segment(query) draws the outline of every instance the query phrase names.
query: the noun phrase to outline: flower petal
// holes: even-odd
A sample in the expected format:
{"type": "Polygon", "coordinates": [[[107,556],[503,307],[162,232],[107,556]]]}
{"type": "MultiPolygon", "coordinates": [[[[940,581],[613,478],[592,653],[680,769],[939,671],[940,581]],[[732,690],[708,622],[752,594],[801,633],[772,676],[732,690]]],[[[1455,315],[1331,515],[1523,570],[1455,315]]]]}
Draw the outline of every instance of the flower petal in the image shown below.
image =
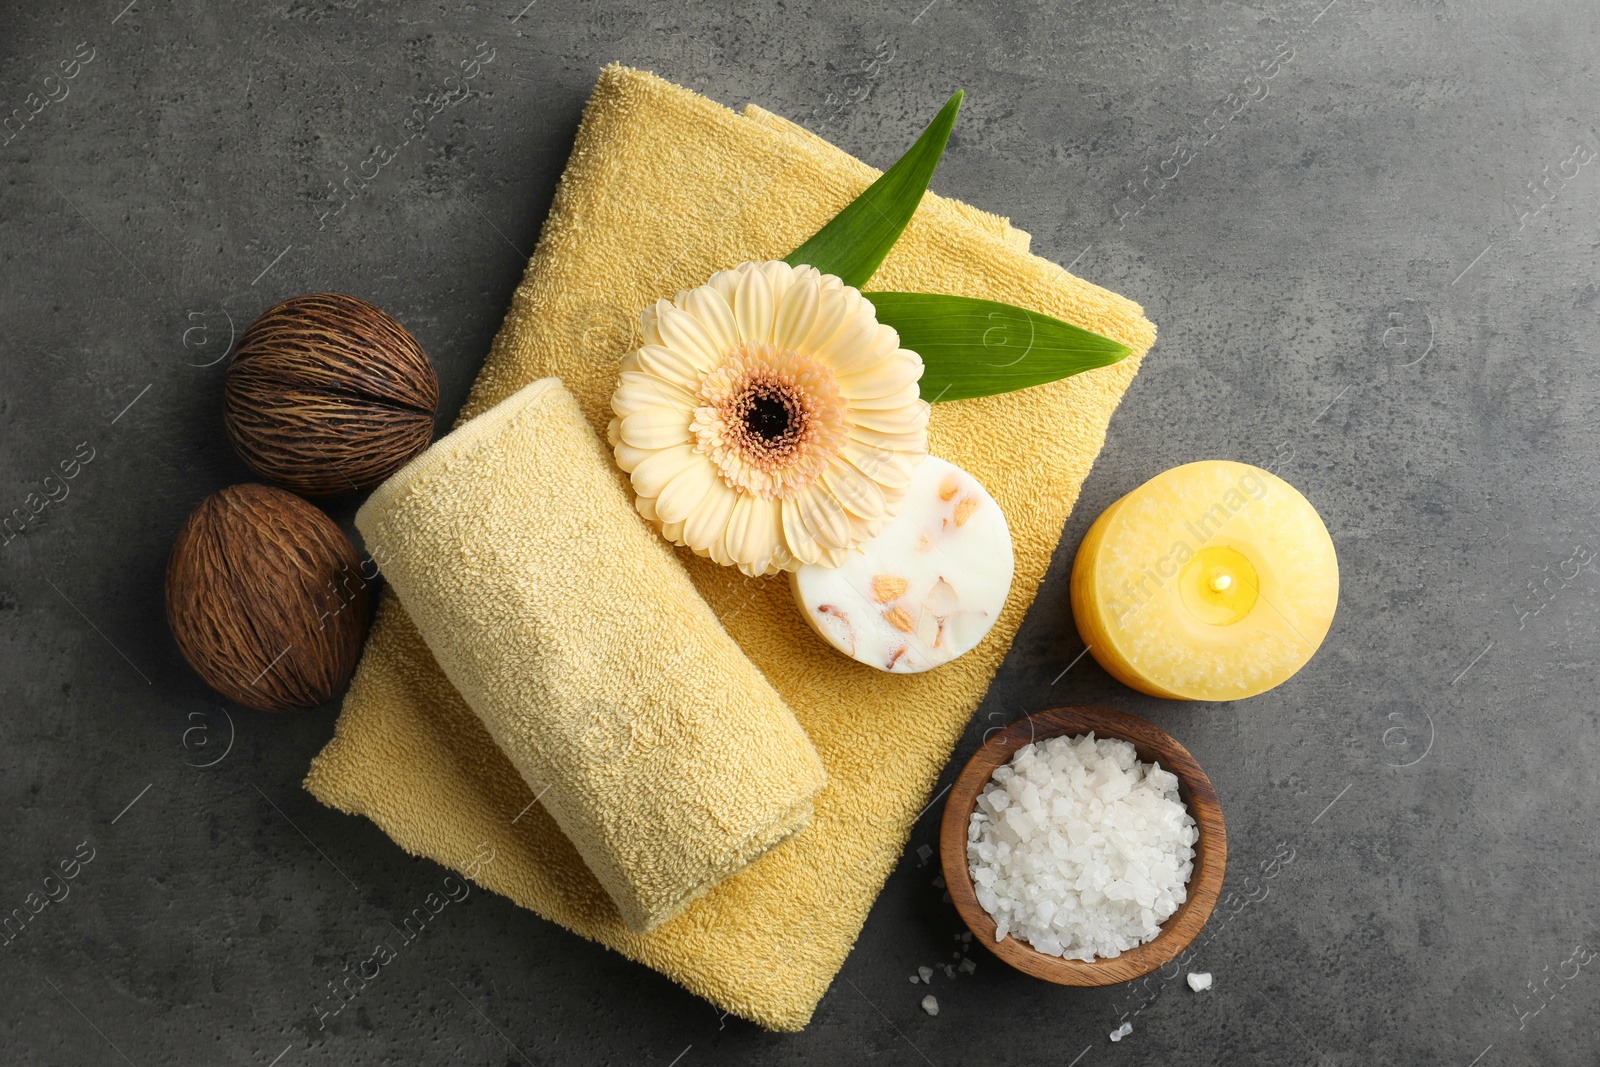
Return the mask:
{"type": "Polygon", "coordinates": [[[877,359],[836,371],[841,393],[852,400],[859,398],[868,399],[892,394],[920,380],[925,368],[919,355],[903,349],[894,349],[877,359]]]}
{"type": "Polygon", "coordinates": [[[886,504],[883,489],[873,480],[865,476],[852,465],[841,462],[833,462],[822,473],[822,482],[851,515],[868,520],[879,519],[883,514],[886,504]]]}
{"type": "MultiPolygon", "coordinates": [[[[625,472],[631,472],[644,460],[655,454],[653,450],[641,449],[624,443],[619,440],[613,445],[615,459],[619,468],[625,472]]],[[[613,418],[613,423],[620,421],[613,418]]]]}
{"type": "Polygon", "coordinates": [[[686,468],[695,463],[710,466],[709,460],[695,450],[693,444],[683,443],[654,451],[634,466],[631,472],[631,481],[638,495],[653,498],[659,496],[668,483],[686,468]]]}
{"type": "Polygon", "coordinates": [[[701,375],[692,361],[684,354],[674,349],[659,345],[646,345],[637,350],[638,364],[642,372],[648,373],[687,390],[692,391],[698,388],[701,375]]]}
{"type": "Polygon", "coordinates": [[[729,554],[737,563],[746,564],[754,562],[756,556],[755,549],[759,547],[751,536],[752,521],[755,515],[755,503],[763,498],[747,492],[739,495],[724,534],[725,543],[729,554]]]}
{"type": "Polygon", "coordinates": [[[833,337],[815,350],[814,358],[826,363],[837,372],[861,359],[864,352],[869,351],[877,335],[877,324],[870,315],[859,314],[852,316],[847,316],[833,337]]]}
{"type": "Polygon", "coordinates": [[[925,431],[929,415],[929,406],[919,400],[905,407],[890,409],[853,409],[852,416],[855,426],[888,434],[907,434],[925,431]]]}
{"type": "Polygon", "coordinates": [[[638,411],[623,418],[620,427],[620,440],[637,448],[658,449],[685,442],[690,436],[690,413],[667,407],[652,407],[638,411]]]}
{"type": "Polygon", "coordinates": [[[738,329],[731,305],[719,292],[708,286],[701,286],[687,294],[684,303],[685,310],[693,314],[706,331],[719,353],[724,353],[739,341],[738,329]]]}
{"type": "Polygon", "coordinates": [[[780,305],[784,297],[795,281],[796,275],[795,268],[780,260],[773,260],[757,264],[756,269],[766,278],[773,297],[774,307],[780,305]]]}
{"type": "Polygon", "coordinates": [[[774,329],[774,343],[783,348],[797,351],[811,331],[816,320],[819,297],[819,289],[813,280],[803,275],[795,278],[777,307],[774,329]]]}
{"type": "MultiPolygon", "coordinates": [[[[897,433],[886,432],[855,424],[849,431],[849,436],[852,440],[871,448],[895,452],[911,453],[919,458],[926,453],[926,430],[897,433]]],[[[625,419],[624,428],[625,440],[627,427],[625,419]]]]}
{"type": "Polygon", "coordinates": [[[895,392],[879,397],[866,398],[856,397],[850,398],[849,405],[852,411],[893,409],[913,405],[920,399],[920,389],[916,383],[912,383],[895,392]]]}
{"type": "Polygon", "coordinates": [[[751,266],[748,262],[736,268],[717,272],[710,278],[706,284],[717,292],[732,306],[739,279],[745,269],[751,266]]]}
{"type": "Polygon", "coordinates": [[[851,440],[841,451],[840,456],[851,463],[859,471],[886,489],[903,493],[909,486],[913,475],[915,463],[913,457],[901,451],[851,440]]]}
{"type": "Polygon", "coordinates": [[[721,544],[735,505],[741,494],[729,487],[718,478],[713,478],[708,489],[699,503],[685,519],[684,536],[686,543],[698,552],[715,556],[722,554],[721,544]]]}
{"type": "MultiPolygon", "coordinates": [[[[697,382],[687,386],[661,375],[645,369],[637,363],[634,367],[622,370],[618,375],[619,387],[630,384],[637,384],[663,390],[663,395],[675,397],[687,397],[696,403],[700,403],[696,390],[697,382]]],[[[651,358],[661,358],[672,359],[671,350],[652,345],[654,352],[651,358]]],[[[638,356],[639,350],[632,354],[638,356]]],[[[687,366],[681,362],[678,366],[687,366]]]]}
{"type": "Polygon", "coordinates": [[[655,508],[660,519],[664,524],[685,523],[693,516],[695,511],[713,490],[713,486],[721,484],[715,473],[713,465],[702,457],[702,461],[687,465],[667,482],[655,499],[655,508]]]}
{"type": "Polygon", "coordinates": [[[798,500],[792,498],[781,501],[781,523],[785,547],[794,561],[802,564],[815,562],[820,557],[820,550],[813,537],[808,531],[801,515],[801,506],[798,500]]]}
{"type": "Polygon", "coordinates": [[[765,276],[758,270],[752,269],[745,272],[740,279],[733,304],[741,339],[747,342],[771,342],[774,322],[775,305],[771,288],[765,276]]]}
{"type": "Polygon", "coordinates": [[[814,482],[795,497],[800,505],[800,515],[808,531],[821,548],[843,548],[849,546],[849,526],[847,513],[842,505],[821,482],[814,482]]]}
{"type": "Polygon", "coordinates": [[[836,373],[843,375],[855,375],[897,359],[900,351],[910,351],[900,349],[898,332],[891,327],[873,321],[873,328],[868,338],[852,354],[840,353],[834,364],[836,373]]]}
{"type": "Polygon", "coordinates": [[[820,278],[818,289],[818,305],[815,322],[808,335],[795,349],[803,354],[812,354],[818,351],[836,335],[847,316],[847,309],[836,276],[825,275],[820,278]]]}
{"type": "Polygon", "coordinates": [[[651,407],[667,407],[691,413],[698,404],[696,398],[683,388],[654,375],[646,374],[626,374],[611,397],[611,408],[616,415],[624,418],[638,411],[651,407]]]}
{"type": "Polygon", "coordinates": [[[663,341],[658,328],[657,311],[653,304],[642,309],[640,316],[640,328],[642,344],[653,345],[661,345],[663,341]]]}
{"type": "Polygon", "coordinates": [[[720,362],[723,353],[696,315],[678,308],[664,301],[657,301],[657,324],[666,347],[688,359],[700,373],[710,370],[720,362]]]}
{"type": "Polygon", "coordinates": [[[856,287],[844,285],[841,280],[839,293],[847,315],[852,315],[863,312],[876,318],[875,308],[862,295],[856,287]]]}
{"type": "Polygon", "coordinates": [[[766,573],[771,566],[776,549],[781,544],[783,536],[780,502],[748,493],[741,493],[724,536],[727,552],[742,568],[753,568],[754,574],[766,573]]]}
{"type": "Polygon", "coordinates": [[[857,545],[865,544],[877,538],[881,531],[884,521],[892,516],[887,514],[881,519],[866,520],[851,513],[850,520],[852,541],[857,545]]]}
{"type": "Polygon", "coordinates": [[[820,545],[817,557],[815,562],[819,565],[829,568],[835,568],[842,566],[847,556],[847,550],[842,548],[830,548],[820,545]]]}

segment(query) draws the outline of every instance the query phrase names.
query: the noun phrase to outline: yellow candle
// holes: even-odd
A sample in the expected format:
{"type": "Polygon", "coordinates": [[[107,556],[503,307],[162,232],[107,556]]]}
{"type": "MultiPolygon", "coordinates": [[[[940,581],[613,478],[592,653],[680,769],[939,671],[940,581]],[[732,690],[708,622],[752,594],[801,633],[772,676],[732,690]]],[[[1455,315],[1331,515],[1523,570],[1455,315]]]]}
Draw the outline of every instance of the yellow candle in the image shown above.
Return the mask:
{"type": "Polygon", "coordinates": [[[1070,582],[1071,602],[1080,635],[1097,661],[1118,680],[1147,694],[1174,699],[1221,701],[1257,695],[1285,681],[1312,657],[1331,625],[1338,596],[1337,559],[1330,536],[1313,506],[1288,483],[1259,468],[1231,461],[1203,461],[1167,470],[1116,501],[1092,524],[1077,553],[1070,582]]]}

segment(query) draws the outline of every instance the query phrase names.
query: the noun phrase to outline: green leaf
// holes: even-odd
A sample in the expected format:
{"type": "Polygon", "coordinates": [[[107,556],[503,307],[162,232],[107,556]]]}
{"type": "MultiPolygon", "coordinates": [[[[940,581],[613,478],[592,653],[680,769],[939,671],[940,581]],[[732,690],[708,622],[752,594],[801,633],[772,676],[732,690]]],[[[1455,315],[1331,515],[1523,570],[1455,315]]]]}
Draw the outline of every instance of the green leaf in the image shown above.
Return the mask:
{"type": "Polygon", "coordinates": [[[1129,347],[1057,319],[1000,302],[951,295],[896,292],[871,292],[862,294],[875,306],[878,321],[898,330],[901,346],[920,353],[926,368],[919,384],[922,397],[932,402],[956,400],[997,394],[1043,384],[1120,361],[1130,353],[1129,347]]]}
{"type": "Polygon", "coordinates": [[[958,89],[911,148],[877,180],[784,261],[793,266],[810,265],[823,273],[839,276],[845,284],[859,288],[865,285],[889,252],[917,208],[941,156],[964,94],[958,89]]]}

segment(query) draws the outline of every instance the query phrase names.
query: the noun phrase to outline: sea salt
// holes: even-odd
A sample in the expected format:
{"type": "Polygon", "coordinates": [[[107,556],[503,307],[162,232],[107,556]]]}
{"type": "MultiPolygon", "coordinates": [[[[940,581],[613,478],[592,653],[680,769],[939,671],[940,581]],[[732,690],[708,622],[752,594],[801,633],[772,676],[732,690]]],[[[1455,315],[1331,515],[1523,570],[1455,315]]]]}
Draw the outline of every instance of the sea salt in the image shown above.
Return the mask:
{"type": "Polygon", "coordinates": [[[933,975],[933,968],[926,966],[918,966],[918,973],[923,983],[930,983],[933,975]]]}
{"type": "Polygon", "coordinates": [[[1107,1036],[1113,1042],[1118,1042],[1132,1033],[1133,1027],[1131,1023],[1125,1022],[1107,1036]]]}
{"type": "Polygon", "coordinates": [[[932,995],[928,995],[923,998],[921,1002],[921,1006],[926,1013],[931,1016],[936,1016],[939,1012],[939,1006],[936,998],[932,995]]]}
{"type": "Polygon", "coordinates": [[[1156,764],[1140,763],[1132,743],[1088,735],[1050,738],[1021,747],[1008,764],[997,769],[979,797],[968,827],[968,863],[978,901],[995,920],[997,942],[1009,934],[1048,954],[1079,961],[1115,957],[1158,936],[1161,924],[1184,903],[1199,831],[1179,796],[1177,777],[1156,764]]]}
{"type": "Polygon", "coordinates": [[[1192,991],[1198,992],[1209,990],[1213,984],[1213,975],[1209,972],[1191,972],[1185,978],[1192,991]]]}

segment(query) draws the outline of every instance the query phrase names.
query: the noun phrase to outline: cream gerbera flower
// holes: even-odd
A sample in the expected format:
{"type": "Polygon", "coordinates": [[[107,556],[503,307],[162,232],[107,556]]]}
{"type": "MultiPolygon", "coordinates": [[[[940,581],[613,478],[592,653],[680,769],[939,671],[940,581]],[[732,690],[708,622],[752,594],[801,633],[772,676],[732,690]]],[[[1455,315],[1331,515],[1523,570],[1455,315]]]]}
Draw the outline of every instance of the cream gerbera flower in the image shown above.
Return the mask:
{"type": "Polygon", "coordinates": [[[751,575],[769,574],[807,564],[840,565],[849,547],[871,540],[896,513],[917,462],[925,455],[929,405],[919,398],[922,358],[900,346],[895,329],[878,323],[869,300],[834,276],[775,261],[742,264],[641,313],[644,345],[623,359],[608,435],[620,467],[631,475],[638,511],[670,540],[751,575]]]}

